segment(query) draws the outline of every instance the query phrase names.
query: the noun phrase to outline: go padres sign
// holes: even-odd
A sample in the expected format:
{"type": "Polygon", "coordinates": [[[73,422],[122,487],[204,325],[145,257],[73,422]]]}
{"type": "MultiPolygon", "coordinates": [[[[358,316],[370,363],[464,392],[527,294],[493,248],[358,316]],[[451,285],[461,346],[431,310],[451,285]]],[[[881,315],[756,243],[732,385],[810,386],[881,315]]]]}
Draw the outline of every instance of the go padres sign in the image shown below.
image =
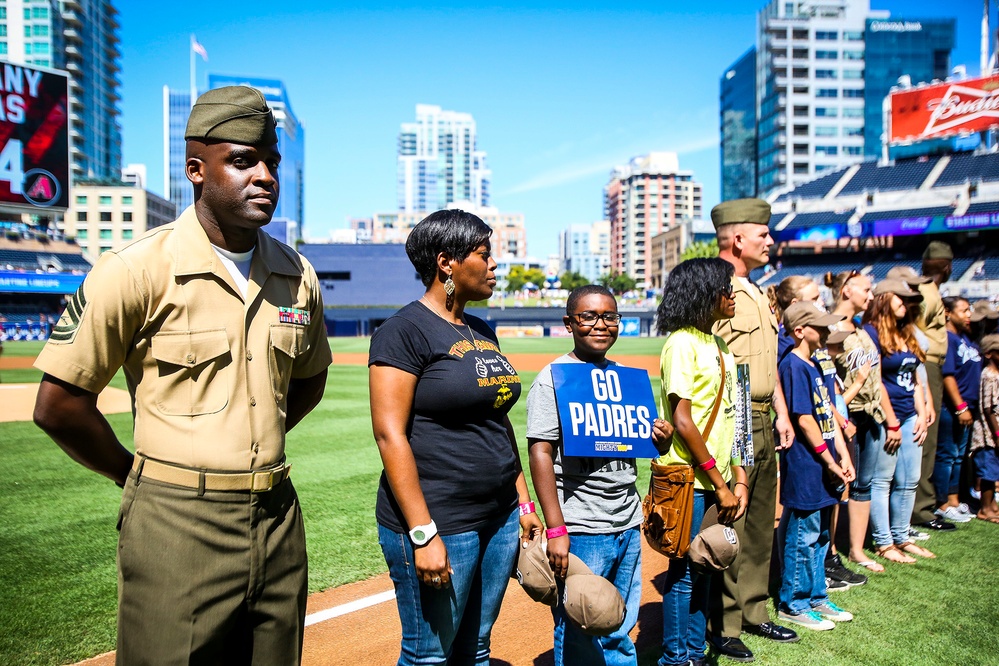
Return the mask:
{"type": "Polygon", "coordinates": [[[68,76],[66,72],[0,62],[0,206],[12,206],[17,208],[65,210],[68,206],[69,193],[68,76]]]}

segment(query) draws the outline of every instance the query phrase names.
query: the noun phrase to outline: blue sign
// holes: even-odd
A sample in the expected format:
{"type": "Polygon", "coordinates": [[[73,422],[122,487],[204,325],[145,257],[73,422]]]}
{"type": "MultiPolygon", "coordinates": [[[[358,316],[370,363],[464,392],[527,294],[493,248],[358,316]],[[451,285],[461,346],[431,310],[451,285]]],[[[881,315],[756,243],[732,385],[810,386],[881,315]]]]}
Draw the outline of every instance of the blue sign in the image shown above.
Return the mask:
{"type": "Polygon", "coordinates": [[[551,366],[556,399],[561,425],[564,454],[568,456],[631,458],[652,458],[660,455],[652,442],[652,423],[658,414],[648,374],[645,370],[614,365],[600,368],[592,364],[574,363],[556,363],[551,366]]]}
{"type": "Polygon", "coordinates": [[[66,295],[75,293],[84,280],[86,275],[78,275],[58,273],[25,273],[13,271],[0,271],[0,293],[40,293],[66,295]]]}
{"type": "Polygon", "coordinates": [[[641,332],[641,319],[637,317],[629,317],[625,318],[622,318],[619,329],[619,337],[639,337],[641,332]]]}

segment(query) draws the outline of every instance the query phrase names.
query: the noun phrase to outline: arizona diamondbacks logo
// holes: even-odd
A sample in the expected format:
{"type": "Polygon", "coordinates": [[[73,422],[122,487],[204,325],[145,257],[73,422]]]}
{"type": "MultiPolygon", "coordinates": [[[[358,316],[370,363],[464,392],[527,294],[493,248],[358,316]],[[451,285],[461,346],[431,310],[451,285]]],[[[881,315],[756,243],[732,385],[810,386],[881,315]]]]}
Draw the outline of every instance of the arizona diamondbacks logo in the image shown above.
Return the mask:
{"type": "Polygon", "coordinates": [[[56,343],[72,343],[81,323],[87,303],[84,291],[84,284],[81,285],[68,303],[66,309],[60,318],[57,324],[52,330],[49,340],[56,343]]]}

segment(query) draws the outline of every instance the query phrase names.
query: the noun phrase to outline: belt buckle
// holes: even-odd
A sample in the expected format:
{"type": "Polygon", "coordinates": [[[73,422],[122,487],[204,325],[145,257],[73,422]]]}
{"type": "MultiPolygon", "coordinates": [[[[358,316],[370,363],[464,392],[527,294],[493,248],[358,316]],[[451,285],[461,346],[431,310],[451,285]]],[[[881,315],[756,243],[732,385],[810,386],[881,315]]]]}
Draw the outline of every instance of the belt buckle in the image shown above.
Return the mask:
{"type": "Polygon", "coordinates": [[[256,493],[265,492],[271,490],[274,486],[274,478],[275,470],[271,469],[272,470],[256,471],[251,472],[251,484],[250,493],[256,493]],[[266,481],[265,486],[258,486],[257,478],[265,479],[266,481]]]}

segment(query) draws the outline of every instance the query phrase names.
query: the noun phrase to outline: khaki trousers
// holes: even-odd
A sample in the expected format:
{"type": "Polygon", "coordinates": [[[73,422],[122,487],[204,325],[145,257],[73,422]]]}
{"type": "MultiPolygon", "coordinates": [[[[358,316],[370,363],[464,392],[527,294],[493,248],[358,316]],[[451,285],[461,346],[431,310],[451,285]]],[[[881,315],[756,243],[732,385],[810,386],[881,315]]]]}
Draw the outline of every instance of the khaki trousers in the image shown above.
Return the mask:
{"type": "Polygon", "coordinates": [[[733,565],[712,580],[712,599],[709,626],[710,633],[716,636],[739,637],[744,626],[758,625],[770,620],[767,610],[767,606],[776,503],[777,463],[771,415],[753,409],[753,440],[755,465],[748,469],[749,502],[745,515],[733,524],[740,541],[740,552],[733,565]]]}
{"type": "Polygon", "coordinates": [[[925,364],[929,389],[937,418],[928,429],[927,436],[922,445],[920,478],[916,491],[911,523],[916,524],[925,523],[935,519],[936,499],[936,493],[932,481],[932,476],[935,465],[939,425],[939,415],[942,407],[943,383],[942,366],[927,359],[925,364]]]}
{"type": "Polygon", "coordinates": [[[300,663],[307,593],[307,563],[303,521],[294,487],[288,479],[269,492],[205,492],[136,478],[133,470],[126,482],[119,515],[117,664],[129,666],[137,664],[243,664],[264,665],[300,663]]]}

